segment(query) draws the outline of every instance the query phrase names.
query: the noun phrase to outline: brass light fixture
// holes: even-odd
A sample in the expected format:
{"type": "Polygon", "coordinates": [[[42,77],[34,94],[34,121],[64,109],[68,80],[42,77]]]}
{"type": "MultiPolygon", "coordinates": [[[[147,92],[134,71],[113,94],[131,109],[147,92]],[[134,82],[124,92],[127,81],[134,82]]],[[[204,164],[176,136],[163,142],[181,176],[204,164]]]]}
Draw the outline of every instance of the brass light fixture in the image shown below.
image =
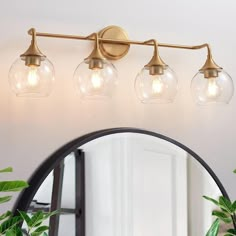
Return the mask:
{"type": "Polygon", "coordinates": [[[168,103],[173,101],[177,92],[177,79],[175,73],[170,69],[168,65],[166,65],[160,57],[158,51],[158,44],[156,40],[153,39],[145,42],[146,43],[152,43],[154,47],[154,52],[153,56],[149,62],[139,73],[136,78],[135,83],[135,87],[136,93],[139,99],[144,103],[153,103],[157,102],[162,103],[168,103]]]}
{"type": "Polygon", "coordinates": [[[90,55],[81,63],[79,65],[76,69],[74,74],[74,78],[76,85],[78,88],[80,93],[83,98],[103,98],[112,96],[115,86],[117,82],[117,72],[113,64],[106,59],[103,55],[100,50],[99,43],[99,38],[97,32],[87,37],[90,38],[94,38],[95,42],[94,48],[90,55]]]}
{"type": "Polygon", "coordinates": [[[206,48],[208,53],[206,61],[204,65],[194,77],[191,83],[191,89],[194,100],[199,104],[220,103],[227,103],[231,100],[234,90],[233,82],[230,76],[219,66],[214,62],[209,44],[205,44],[194,46],[167,44],[158,42],[154,39],[143,41],[139,41],[129,40],[127,34],[122,28],[115,26],[109,26],[97,33],[94,33],[88,36],[68,35],[60,34],[42,33],[38,32],[34,29],[30,29],[28,32],[32,37],[31,45],[28,49],[12,66],[9,73],[9,78],[10,84],[14,92],[19,96],[45,96],[49,95],[52,89],[54,78],[54,72],[53,65],[39,49],[36,42],[36,37],[45,37],[94,41],[94,48],[92,52],[76,69],[74,75],[74,79],[81,95],[84,98],[100,98],[113,96],[112,95],[117,83],[117,71],[114,65],[108,60],[117,60],[123,58],[128,52],[131,45],[153,46],[154,50],[154,54],[149,63],[145,65],[135,79],[135,88],[137,96],[143,103],[154,103],[158,102],[165,103],[173,101],[177,92],[177,79],[175,74],[165,62],[161,58],[158,51],[159,47],[195,50],[206,48]]]}
{"type": "Polygon", "coordinates": [[[37,45],[36,38],[36,33],[35,29],[30,29],[28,33],[33,36],[30,45],[26,52],[21,55],[20,58],[15,61],[11,67],[9,73],[9,81],[12,89],[16,94],[18,96],[34,96],[41,97],[48,96],[52,90],[54,79],[54,69],[52,64],[46,57],[39,49],[37,45]]]}

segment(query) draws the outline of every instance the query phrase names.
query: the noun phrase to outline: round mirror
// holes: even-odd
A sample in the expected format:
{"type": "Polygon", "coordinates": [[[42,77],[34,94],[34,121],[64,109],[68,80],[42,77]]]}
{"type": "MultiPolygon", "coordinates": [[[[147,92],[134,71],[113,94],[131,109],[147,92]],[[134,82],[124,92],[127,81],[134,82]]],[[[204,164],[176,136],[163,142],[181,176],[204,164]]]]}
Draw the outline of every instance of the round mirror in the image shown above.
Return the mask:
{"type": "Polygon", "coordinates": [[[159,235],[172,236],[188,236],[205,235],[213,220],[211,212],[215,206],[202,198],[203,194],[215,198],[221,195],[228,196],[217,177],[202,159],[192,151],[183,145],[162,135],[147,131],[129,128],[119,128],[99,131],[85,135],[65,145],[52,155],[38,168],[29,181],[30,186],[21,194],[16,203],[14,209],[24,210],[31,214],[39,210],[47,211],[59,209],[61,213],[53,217],[46,223],[50,226],[49,236],[122,236],[155,236],[159,235]]]}

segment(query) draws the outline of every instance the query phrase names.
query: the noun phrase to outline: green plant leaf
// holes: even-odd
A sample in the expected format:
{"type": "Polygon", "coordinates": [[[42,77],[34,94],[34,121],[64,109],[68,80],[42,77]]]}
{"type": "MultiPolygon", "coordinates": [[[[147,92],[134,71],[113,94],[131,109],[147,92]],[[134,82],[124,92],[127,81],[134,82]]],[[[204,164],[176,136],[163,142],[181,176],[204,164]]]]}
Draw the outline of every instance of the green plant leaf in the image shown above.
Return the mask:
{"type": "Polygon", "coordinates": [[[5,234],[7,236],[16,236],[15,231],[12,229],[8,230],[7,230],[5,234]]]}
{"type": "Polygon", "coordinates": [[[6,231],[6,236],[23,236],[23,234],[21,228],[17,226],[16,226],[11,229],[6,231]]]}
{"type": "Polygon", "coordinates": [[[0,197],[0,204],[7,202],[11,200],[12,196],[3,196],[5,197],[0,197]]]}
{"type": "Polygon", "coordinates": [[[0,184],[0,192],[14,192],[21,191],[23,189],[28,187],[30,185],[24,181],[18,180],[14,180],[16,181],[1,181],[0,184]]]}
{"type": "Polygon", "coordinates": [[[211,226],[206,235],[207,236],[217,236],[219,231],[219,221],[220,223],[219,219],[216,219],[211,226]]]}
{"type": "Polygon", "coordinates": [[[50,228],[47,226],[41,226],[37,228],[31,235],[32,236],[38,236],[42,234],[50,228]]]}
{"type": "Polygon", "coordinates": [[[47,236],[49,235],[45,232],[44,231],[43,236],[47,236]]]}
{"type": "Polygon", "coordinates": [[[18,210],[19,213],[21,217],[26,223],[29,228],[31,220],[30,217],[27,215],[28,214],[22,211],[20,211],[18,210]]]}
{"type": "Polygon", "coordinates": [[[236,202],[235,200],[232,204],[232,209],[235,213],[236,209],[236,202]]]}
{"type": "Polygon", "coordinates": [[[7,212],[1,215],[0,216],[0,221],[1,221],[11,216],[12,216],[12,212],[11,211],[7,211],[7,212]]]}
{"type": "Polygon", "coordinates": [[[232,172],[235,173],[236,173],[236,169],[232,172]]]}
{"type": "Polygon", "coordinates": [[[15,226],[21,222],[22,222],[22,220],[20,216],[13,216],[15,217],[10,217],[12,218],[8,219],[2,223],[1,222],[0,228],[0,232],[1,234],[5,234],[7,230],[9,230],[13,228],[15,226]]]}
{"type": "Polygon", "coordinates": [[[226,233],[230,233],[226,235],[236,235],[236,229],[230,229],[226,231],[228,232],[226,233]]]}
{"type": "Polygon", "coordinates": [[[231,201],[226,198],[222,196],[220,196],[219,200],[219,204],[220,208],[225,209],[228,213],[232,214],[233,213],[233,209],[232,206],[231,201]]]}
{"type": "Polygon", "coordinates": [[[1,168],[0,173],[11,172],[13,171],[12,167],[8,167],[4,169],[2,169],[1,168]]]}
{"type": "Polygon", "coordinates": [[[39,211],[35,213],[32,217],[29,223],[29,227],[33,228],[34,227],[37,225],[37,226],[41,224],[43,222],[44,218],[44,213],[41,211],[39,211]]]}
{"type": "Polygon", "coordinates": [[[226,223],[231,223],[232,221],[231,215],[229,213],[221,212],[223,211],[214,210],[213,212],[212,210],[212,215],[218,217],[218,218],[226,223]]]}
{"type": "Polygon", "coordinates": [[[219,202],[216,200],[207,196],[203,196],[203,198],[204,198],[209,201],[210,201],[216,205],[219,206],[219,202]]]}

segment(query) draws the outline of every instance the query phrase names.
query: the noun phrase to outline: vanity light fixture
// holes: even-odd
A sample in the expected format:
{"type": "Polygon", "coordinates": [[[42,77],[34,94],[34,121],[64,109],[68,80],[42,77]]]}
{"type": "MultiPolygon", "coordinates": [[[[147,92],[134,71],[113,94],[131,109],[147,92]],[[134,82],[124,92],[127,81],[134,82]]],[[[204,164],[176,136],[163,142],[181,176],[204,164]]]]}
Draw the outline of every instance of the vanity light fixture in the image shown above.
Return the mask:
{"type": "Polygon", "coordinates": [[[41,97],[48,96],[53,88],[54,76],[54,68],[52,64],[46,57],[39,49],[37,45],[36,38],[36,33],[35,29],[30,29],[29,32],[32,36],[31,44],[30,45],[26,52],[21,55],[13,64],[10,69],[9,74],[9,82],[12,89],[16,94],[18,96],[34,96],[41,97]]]}
{"type": "Polygon", "coordinates": [[[74,79],[82,97],[87,98],[110,97],[117,83],[117,72],[113,64],[108,60],[118,60],[125,56],[128,52],[131,45],[153,46],[154,50],[154,54],[149,63],[144,66],[135,79],[135,90],[138,98],[144,103],[167,103],[173,101],[177,92],[177,79],[175,74],[165,62],[161,58],[158,51],[159,47],[196,50],[206,48],[208,53],[206,61],[204,65],[194,77],[191,83],[191,89],[194,100],[199,104],[220,103],[229,103],[233,95],[234,87],[231,77],[219,66],[214,62],[209,44],[205,44],[194,46],[190,46],[160,43],[153,39],[145,41],[139,41],[129,40],[128,36],[122,28],[115,26],[109,26],[97,33],[94,33],[88,36],[68,35],[36,32],[32,27],[28,32],[32,37],[31,44],[27,51],[18,58],[11,67],[9,73],[9,80],[12,90],[19,96],[45,96],[49,95],[52,89],[54,80],[54,69],[52,64],[39,49],[36,41],[36,37],[45,37],[94,41],[94,48],[92,52],[76,69],[74,75],[74,79]]]}
{"type": "Polygon", "coordinates": [[[84,60],[76,69],[74,74],[74,78],[76,85],[78,88],[82,97],[85,98],[98,98],[111,97],[117,82],[117,73],[116,69],[113,64],[104,57],[100,50],[98,34],[96,32],[87,38],[94,37],[95,39],[95,45],[93,50],[91,54],[86,58],[84,60]]]}

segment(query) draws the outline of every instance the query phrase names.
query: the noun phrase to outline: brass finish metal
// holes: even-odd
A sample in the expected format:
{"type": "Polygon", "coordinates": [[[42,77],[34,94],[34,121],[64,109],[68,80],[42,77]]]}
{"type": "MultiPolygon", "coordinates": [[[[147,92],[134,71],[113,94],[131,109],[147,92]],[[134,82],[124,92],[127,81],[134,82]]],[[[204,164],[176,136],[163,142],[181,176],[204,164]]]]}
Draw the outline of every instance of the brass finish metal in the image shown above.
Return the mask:
{"type": "Polygon", "coordinates": [[[213,78],[214,78],[218,77],[219,71],[215,69],[208,69],[204,71],[203,70],[204,76],[204,78],[208,79],[213,78]]]}
{"type": "MultiPolygon", "coordinates": [[[[143,41],[128,40],[128,36],[127,39],[117,39],[103,38],[99,38],[99,42],[105,44],[105,43],[110,44],[123,45],[127,46],[128,45],[138,45],[153,46],[153,42],[143,41]]],[[[93,41],[96,39],[93,37],[84,36],[74,35],[56,34],[39,32],[35,32],[35,35],[41,37],[61,38],[65,39],[84,40],[89,40],[93,41]]],[[[209,55],[210,49],[209,44],[205,43],[200,45],[191,46],[185,45],[172,44],[158,43],[159,48],[160,47],[164,47],[181,49],[196,50],[204,48],[207,48],[209,55]]],[[[32,31],[30,29],[27,34],[32,35],[32,31]]],[[[114,27],[118,27],[116,26],[111,26],[109,27],[106,28],[114,27]]],[[[103,30],[99,32],[99,37],[100,35],[103,30]]],[[[126,32],[121,28],[119,29],[122,29],[123,33],[126,32]]]]}
{"type": "MultiPolygon", "coordinates": [[[[115,44],[103,43],[103,41],[102,40],[100,44],[102,53],[106,58],[113,60],[117,60],[120,59],[125,56],[128,52],[130,47],[130,44],[115,44]]],[[[105,39],[122,40],[128,40],[128,36],[126,32],[121,28],[117,26],[108,26],[99,32],[98,34],[101,39],[105,39]]]]}
{"type": "Polygon", "coordinates": [[[105,59],[100,50],[100,47],[98,35],[97,33],[94,33],[90,35],[89,34],[88,38],[94,37],[95,39],[95,43],[93,51],[91,53],[85,60],[90,59],[101,59],[101,60],[105,59]]]}
{"type": "Polygon", "coordinates": [[[167,66],[160,57],[158,52],[155,50],[155,51],[152,58],[147,65],[144,66],[146,67],[157,66],[161,66],[165,68],[167,66]]]}
{"type": "Polygon", "coordinates": [[[167,66],[160,57],[159,55],[158,48],[158,44],[156,40],[154,39],[150,40],[146,42],[148,43],[152,42],[154,47],[154,51],[152,59],[150,60],[148,64],[144,66],[145,68],[149,70],[149,74],[152,75],[162,75],[167,66]]]}
{"type": "MultiPolygon", "coordinates": [[[[141,41],[119,39],[115,39],[99,38],[99,42],[102,43],[114,44],[119,45],[138,45],[153,46],[153,42],[141,41]]],[[[57,38],[69,39],[80,40],[89,40],[93,41],[96,39],[86,36],[70,35],[60,34],[44,33],[40,32],[36,32],[36,36],[42,37],[57,38]]],[[[181,49],[196,50],[204,48],[207,48],[209,52],[209,49],[210,51],[209,44],[204,44],[192,46],[185,45],[171,44],[159,43],[158,46],[160,47],[164,47],[181,49]]],[[[28,34],[31,35],[33,34],[29,31],[28,34]]]]}
{"type": "Polygon", "coordinates": [[[36,30],[33,28],[29,30],[29,34],[33,35],[32,36],[31,44],[30,45],[26,52],[21,55],[21,59],[25,61],[25,65],[28,66],[40,66],[42,60],[44,60],[46,56],[40,51],[37,45],[36,36],[36,30]]]}
{"type": "MultiPolygon", "coordinates": [[[[39,56],[41,60],[45,57],[40,51],[37,47],[35,39],[36,36],[44,37],[59,38],[69,39],[98,41],[101,49],[100,53],[105,57],[111,59],[117,60],[123,57],[128,53],[130,45],[135,45],[154,46],[153,40],[145,41],[141,41],[129,40],[127,35],[125,31],[121,28],[116,26],[109,26],[102,30],[98,33],[98,37],[84,36],[72,35],[56,34],[37,32],[33,29],[29,30],[28,33],[33,36],[32,39],[32,44],[28,50],[22,56],[22,60],[27,56],[39,56]]],[[[216,76],[222,68],[220,67],[213,61],[211,51],[209,44],[205,43],[200,45],[191,46],[174,44],[158,43],[158,47],[174,48],[179,49],[198,50],[203,48],[207,48],[208,56],[205,64],[200,70],[200,72],[203,72],[205,77],[208,78],[213,75],[216,76]]],[[[161,73],[160,69],[151,66],[155,65],[162,66],[166,66],[159,56],[160,55],[154,53],[152,60],[145,66],[152,68],[149,73],[161,73]]],[[[101,57],[95,53],[99,54],[99,50],[94,50],[91,56],[101,57]]],[[[98,44],[96,47],[99,48],[98,44]]],[[[93,67],[93,65],[90,66],[93,67]]]]}
{"type": "Polygon", "coordinates": [[[202,73],[204,73],[204,77],[207,78],[218,77],[218,72],[219,72],[223,69],[215,63],[211,55],[210,53],[210,55],[208,54],[205,64],[203,66],[199,71],[202,73]]]}
{"type": "Polygon", "coordinates": [[[84,60],[89,63],[89,69],[102,69],[103,67],[103,60],[105,59],[100,50],[99,40],[98,38],[98,34],[96,33],[94,33],[89,36],[88,37],[88,38],[93,37],[95,38],[95,43],[94,48],[90,55],[84,60]]]}
{"type": "Polygon", "coordinates": [[[88,61],[89,67],[89,69],[102,69],[103,67],[103,60],[99,59],[92,59],[88,61]]]}
{"type": "Polygon", "coordinates": [[[152,75],[160,75],[164,74],[164,67],[162,66],[154,65],[147,68],[149,70],[149,74],[152,75]]]}
{"type": "Polygon", "coordinates": [[[21,57],[24,61],[25,59],[25,65],[28,66],[40,66],[41,64],[41,59],[42,61],[41,57],[37,56],[25,56],[24,60],[22,57],[21,57]]]}

